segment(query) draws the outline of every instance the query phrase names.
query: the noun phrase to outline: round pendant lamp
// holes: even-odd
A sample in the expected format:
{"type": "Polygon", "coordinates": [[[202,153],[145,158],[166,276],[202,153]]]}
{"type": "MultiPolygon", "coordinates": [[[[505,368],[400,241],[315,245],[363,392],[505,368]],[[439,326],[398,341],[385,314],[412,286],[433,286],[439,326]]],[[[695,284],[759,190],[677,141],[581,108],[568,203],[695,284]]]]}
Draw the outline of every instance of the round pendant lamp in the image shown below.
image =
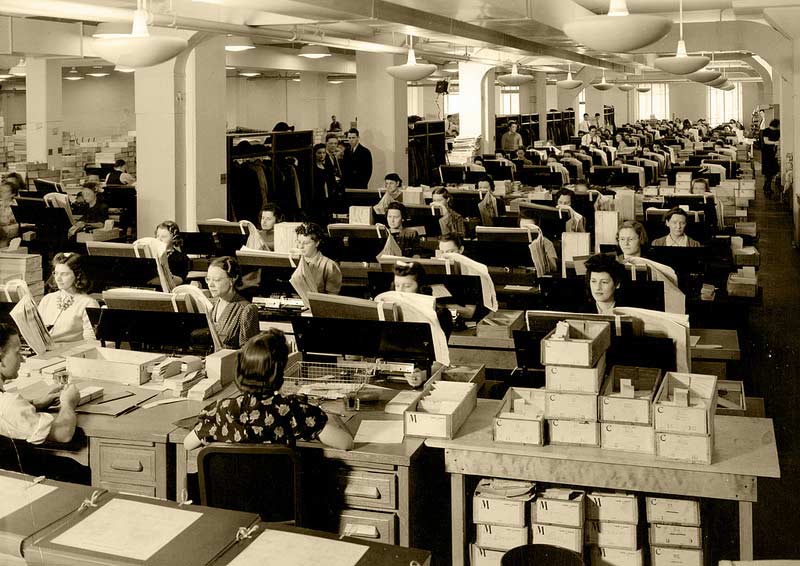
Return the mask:
{"type": "Polygon", "coordinates": [[[726,91],[730,91],[735,89],[735,84],[731,83],[730,81],[726,79],[725,83],[724,83],[717,87],[720,90],[726,91]]]}
{"type": "Polygon", "coordinates": [[[646,93],[650,91],[652,86],[648,85],[638,85],[635,90],[640,93],[646,93]]]}
{"type": "Polygon", "coordinates": [[[687,54],[685,42],[683,38],[683,0],[679,1],[679,15],[680,37],[675,56],[660,57],[655,59],[654,64],[657,68],[670,73],[680,75],[686,75],[698,71],[707,65],[711,58],[700,55],[695,55],[691,56],[687,54]]]}
{"type": "Polygon", "coordinates": [[[498,76],[497,79],[501,84],[508,86],[519,86],[533,81],[534,77],[530,75],[520,74],[518,71],[518,64],[512,64],[512,73],[498,76]]]}
{"type": "Polygon", "coordinates": [[[596,15],[579,18],[564,25],[563,32],[576,42],[598,51],[619,53],[632,51],[649,45],[664,37],[671,29],[672,21],[666,17],[643,14],[631,15],[628,10],[626,0],[611,0],[608,15],[596,15]]]}
{"type": "Polygon", "coordinates": [[[709,82],[717,79],[722,76],[721,72],[708,69],[702,69],[693,73],[686,75],[686,78],[696,82],[705,84],[709,82]]]}
{"type": "Polygon", "coordinates": [[[711,87],[715,87],[715,88],[727,82],[727,77],[720,75],[717,79],[704,83],[706,86],[711,87]]]}
{"type": "Polygon", "coordinates": [[[567,79],[561,80],[556,82],[557,87],[570,90],[579,87],[584,83],[581,81],[573,78],[571,71],[571,65],[569,65],[567,79]]]}
{"type": "Polygon", "coordinates": [[[627,77],[626,75],[625,80],[626,82],[618,84],[617,83],[617,88],[621,91],[625,92],[629,92],[635,89],[634,85],[627,82],[627,77]]]}
{"type": "Polygon", "coordinates": [[[390,66],[386,68],[386,72],[395,78],[407,81],[415,81],[423,79],[434,73],[437,69],[437,66],[433,64],[417,64],[416,57],[413,48],[413,37],[410,38],[409,47],[406,64],[390,66]]]}
{"type": "Polygon", "coordinates": [[[607,91],[613,88],[613,84],[606,82],[605,74],[603,69],[603,73],[602,77],[601,82],[592,84],[592,87],[599,91],[607,91]]]}
{"type": "Polygon", "coordinates": [[[299,56],[310,59],[319,59],[332,56],[332,55],[328,47],[319,45],[311,44],[307,44],[300,49],[299,56]]]}

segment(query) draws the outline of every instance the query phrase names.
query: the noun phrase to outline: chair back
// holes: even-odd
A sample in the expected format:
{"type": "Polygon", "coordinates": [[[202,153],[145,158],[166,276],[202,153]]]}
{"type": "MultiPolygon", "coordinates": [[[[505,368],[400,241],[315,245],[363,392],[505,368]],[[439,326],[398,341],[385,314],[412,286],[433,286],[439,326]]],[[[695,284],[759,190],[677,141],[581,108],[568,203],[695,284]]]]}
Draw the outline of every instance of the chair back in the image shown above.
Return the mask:
{"type": "Polygon", "coordinates": [[[583,559],[578,553],[562,548],[548,545],[534,544],[529,544],[516,547],[506,552],[501,559],[501,566],[537,566],[541,565],[554,566],[583,566],[583,559]]]}
{"type": "Polygon", "coordinates": [[[271,522],[294,520],[296,525],[301,525],[300,493],[302,493],[302,468],[299,456],[292,447],[274,444],[239,444],[213,443],[201,449],[198,455],[199,489],[202,505],[241,511],[259,513],[262,521],[271,522]]]}

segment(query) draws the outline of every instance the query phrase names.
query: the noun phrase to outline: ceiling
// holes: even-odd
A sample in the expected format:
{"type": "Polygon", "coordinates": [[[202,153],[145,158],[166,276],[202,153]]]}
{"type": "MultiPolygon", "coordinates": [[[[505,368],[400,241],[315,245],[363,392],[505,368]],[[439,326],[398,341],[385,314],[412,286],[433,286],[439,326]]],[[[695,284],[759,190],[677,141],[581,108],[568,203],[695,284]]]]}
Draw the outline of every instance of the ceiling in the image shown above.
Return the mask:
{"type": "MultiPolygon", "coordinates": [[[[653,59],[643,52],[634,55],[596,52],[573,41],[562,32],[563,23],[580,16],[606,13],[609,0],[269,0],[205,0],[149,0],[155,25],[174,25],[180,28],[251,35],[256,44],[299,48],[307,42],[326,44],[342,53],[352,55],[355,50],[403,52],[409,35],[413,35],[418,54],[435,63],[466,59],[506,66],[515,61],[524,69],[545,71],[558,78],[565,74],[569,63],[575,73],[585,66],[602,67],[617,74],[643,75],[642,80],[656,80],[663,75],[648,64],[653,59]]],[[[82,21],[89,24],[130,19],[137,0],[0,0],[0,14],[58,21],[82,21]]],[[[753,21],[764,23],[787,35],[766,11],[771,7],[791,12],[800,22],[800,0],[683,0],[684,20],[688,22],[753,21]]],[[[679,0],[627,0],[630,13],[662,14],[678,21],[679,0]]],[[[734,54],[737,64],[729,69],[731,77],[758,75],[740,54],[734,54]]],[[[731,54],[719,54],[718,59],[728,59],[731,54]]]]}

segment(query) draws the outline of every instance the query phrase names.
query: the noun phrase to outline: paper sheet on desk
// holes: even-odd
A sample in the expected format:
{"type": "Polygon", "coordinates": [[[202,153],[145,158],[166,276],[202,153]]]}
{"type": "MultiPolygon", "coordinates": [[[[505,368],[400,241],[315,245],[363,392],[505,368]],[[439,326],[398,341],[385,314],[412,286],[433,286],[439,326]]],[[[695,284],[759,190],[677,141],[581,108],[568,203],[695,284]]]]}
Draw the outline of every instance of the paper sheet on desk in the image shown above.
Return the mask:
{"type": "Polygon", "coordinates": [[[143,561],[147,560],[201,517],[202,513],[123,499],[112,499],[74,526],[52,540],[56,544],[143,561]]]}
{"type": "Polygon", "coordinates": [[[354,442],[359,443],[394,444],[402,443],[404,438],[404,423],[400,420],[362,420],[355,435],[354,442]]]}
{"type": "Polygon", "coordinates": [[[271,530],[267,530],[262,533],[244,550],[230,562],[228,566],[262,566],[268,563],[264,557],[280,557],[280,566],[355,566],[367,551],[368,547],[363,545],[294,533],[271,530]]]}
{"type": "Polygon", "coordinates": [[[51,492],[57,489],[55,486],[36,484],[26,480],[6,477],[0,477],[0,493],[4,494],[0,502],[0,520],[1,520],[51,492]]]}

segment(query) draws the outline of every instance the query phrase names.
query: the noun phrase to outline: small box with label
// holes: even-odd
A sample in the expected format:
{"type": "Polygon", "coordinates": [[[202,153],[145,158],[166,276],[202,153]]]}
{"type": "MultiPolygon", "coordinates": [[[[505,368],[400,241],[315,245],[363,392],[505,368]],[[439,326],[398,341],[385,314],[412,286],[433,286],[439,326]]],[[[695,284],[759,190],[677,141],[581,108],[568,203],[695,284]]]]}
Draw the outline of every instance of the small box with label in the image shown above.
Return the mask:
{"type": "Polygon", "coordinates": [[[556,445],[572,445],[598,447],[600,446],[600,423],[595,421],[555,420],[548,420],[548,429],[549,443],[556,445]]]}
{"type": "Polygon", "coordinates": [[[547,365],[545,369],[546,389],[550,391],[559,391],[583,393],[599,393],[606,367],[606,357],[604,353],[594,367],[579,367],[559,365],[547,365]]]}
{"type": "Polygon", "coordinates": [[[557,327],[546,336],[541,342],[541,362],[545,365],[566,365],[590,368],[594,367],[610,345],[611,336],[609,323],[603,322],[576,320],[567,320],[558,323],[557,327]]]}
{"type": "Polygon", "coordinates": [[[475,383],[465,383],[445,381],[429,381],[418,400],[410,405],[404,414],[404,431],[406,435],[411,436],[446,438],[452,438],[476,406],[478,388],[475,383]]]}
{"type": "Polygon", "coordinates": [[[654,424],[657,432],[668,432],[686,434],[707,435],[712,434],[716,404],[716,391],[717,377],[711,375],[671,372],[667,372],[658,391],[654,404],[654,424]]]}
{"type": "Polygon", "coordinates": [[[498,442],[504,442],[534,445],[543,445],[545,424],[544,418],[545,400],[545,391],[540,389],[510,387],[503,399],[500,408],[494,419],[493,428],[493,439],[498,442]]]}
{"type": "Polygon", "coordinates": [[[567,549],[583,555],[583,529],[556,525],[542,524],[534,524],[531,526],[532,540],[532,544],[538,544],[549,545],[567,549]]]}
{"type": "Polygon", "coordinates": [[[600,420],[604,422],[630,423],[637,424],[652,424],[652,404],[661,381],[661,370],[654,368],[627,366],[614,366],[604,384],[599,404],[600,420]]]}
{"type": "Polygon", "coordinates": [[[637,533],[638,525],[633,524],[593,521],[587,521],[584,528],[585,540],[585,544],[609,548],[619,548],[635,550],[639,547],[637,533]]]}
{"type": "Polygon", "coordinates": [[[619,423],[601,423],[601,446],[603,449],[647,454],[655,454],[655,432],[652,425],[646,425],[619,423]]]}
{"type": "Polygon", "coordinates": [[[714,433],[707,435],[683,434],[677,433],[655,432],[655,446],[656,456],[663,459],[700,464],[712,464],[714,445],[714,433]]]}
{"type": "Polygon", "coordinates": [[[476,330],[476,336],[486,338],[513,338],[513,330],[519,330],[523,328],[525,322],[524,315],[524,311],[518,310],[501,310],[490,313],[477,323],[476,330]]]}
{"type": "Polygon", "coordinates": [[[547,391],[545,398],[545,418],[549,420],[552,419],[562,419],[584,421],[597,421],[598,414],[597,403],[598,395],[589,393],[578,393],[556,392],[547,391]]]}
{"type": "Polygon", "coordinates": [[[689,548],[702,548],[702,531],[701,527],[656,523],[649,526],[649,540],[651,545],[656,546],[673,546],[689,548]]]}
{"type": "Polygon", "coordinates": [[[651,546],[651,562],[652,566],[704,566],[703,553],[701,549],[692,549],[671,547],[655,546],[651,546]]]}
{"type": "Polygon", "coordinates": [[[476,544],[483,548],[506,551],[516,547],[528,544],[529,534],[529,527],[516,527],[487,524],[476,524],[476,544]]]}
{"type": "Polygon", "coordinates": [[[723,414],[735,415],[744,414],[747,408],[743,382],[735,380],[717,380],[717,407],[716,414],[723,414]]]}
{"type": "Polygon", "coordinates": [[[644,553],[642,549],[634,550],[610,548],[592,547],[591,554],[591,566],[644,566],[644,553]]]}
{"type": "Polygon", "coordinates": [[[476,544],[471,544],[471,566],[501,566],[501,561],[505,552],[500,550],[495,550],[481,547],[476,544]]]}
{"type": "Polygon", "coordinates": [[[557,525],[573,527],[582,527],[585,519],[585,492],[566,488],[550,488],[537,495],[531,506],[531,523],[557,525]]]}
{"type": "Polygon", "coordinates": [[[646,507],[647,521],[650,523],[663,523],[690,526],[701,526],[700,506],[699,501],[692,499],[664,498],[653,497],[646,497],[646,507]]]}
{"type": "Polygon", "coordinates": [[[473,498],[473,522],[478,523],[487,523],[497,525],[522,527],[527,525],[527,514],[529,503],[534,497],[535,484],[530,482],[489,478],[481,480],[476,488],[473,498]]]}
{"type": "Polygon", "coordinates": [[[587,519],[609,522],[636,524],[638,523],[639,514],[638,510],[639,504],[639,499],[636,494],[596,492],[590,492],[587,496],[586,515],[587,519]]]}

